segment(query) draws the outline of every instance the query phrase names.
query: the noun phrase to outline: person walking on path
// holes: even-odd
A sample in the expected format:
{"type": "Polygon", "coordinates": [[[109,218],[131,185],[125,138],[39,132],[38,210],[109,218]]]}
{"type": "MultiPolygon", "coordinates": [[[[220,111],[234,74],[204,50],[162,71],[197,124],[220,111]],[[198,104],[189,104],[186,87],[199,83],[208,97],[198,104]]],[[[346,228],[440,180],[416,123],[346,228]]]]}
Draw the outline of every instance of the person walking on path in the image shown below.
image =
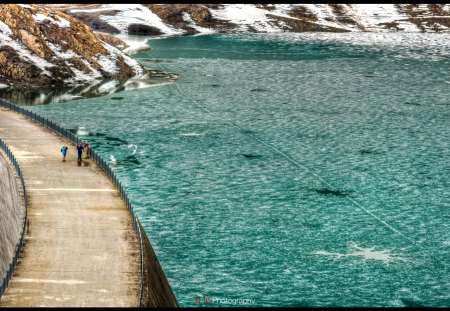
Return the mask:
{"type": "Polygon", "coordinates": [[[68,148],[67,146],[63,145],[61,149],[62,156],[63,156],[62,160],[63,162],[66,161],[66,156],[68,148]]]}
{"type": "Polygon", "coordinates": [[[85,155],[86,160],[88,158],[90,158],[90,148],[88,143],[86,141],[84,144],[84,148],[86,152],[86,157],[85,155]]]}
{"type": "Polygon", "coordinates": [[[77,146],[78,156],[78,161],[80,164],[82,160],[83,146],[80,142],[77,146]]]}

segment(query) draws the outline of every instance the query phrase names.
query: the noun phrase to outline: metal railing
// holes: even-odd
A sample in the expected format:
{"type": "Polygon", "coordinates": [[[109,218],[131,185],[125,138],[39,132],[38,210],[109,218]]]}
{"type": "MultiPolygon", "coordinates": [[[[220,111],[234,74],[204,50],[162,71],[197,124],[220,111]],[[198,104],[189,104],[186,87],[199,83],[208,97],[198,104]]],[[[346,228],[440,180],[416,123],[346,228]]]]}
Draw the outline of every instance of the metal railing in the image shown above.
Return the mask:
{"type": "Polygon", "coordinates": [[[5,277],[4,277],[0,286],[0,299],[8,286],[11,279],[13,273],[18,262],[20,254],[23,244],[25,232],[25,228],[27,223],[27,195],[25,183],[22,171],[15,157],[9,148],[4,141],[0,137],[0,147],[5,153],[11,162],[14,166],[17,173],[19,177],[23,192],[24,198],[24,217],[19,240],[15,247],[14,255],[10,263],[5,277]]]}
{"type": "MultiPolygon", "coordinates": [[[[118,190],[128,209],[132,217],[132,223],[138,238],[141,263],[141,282],[139,292],[139,306],[141,306],[144,281],[144,257],[142,233],[139,225],[140,221],[135,213],[127,192],[118,178],[107,162],[92,148],[90,148],[90,153],[91,157],[105,173],[113,183],[118,190]]],[[[81,143],[81,141],[78,136],[54,122],[38,114],[21,107],[3,99],[0,99],[0,105],[11,110],[20,113],[29,119],[39,123],[75,144],[81,143]]],[[[21,177],[22,181],[23,177],[21,177]]]]}

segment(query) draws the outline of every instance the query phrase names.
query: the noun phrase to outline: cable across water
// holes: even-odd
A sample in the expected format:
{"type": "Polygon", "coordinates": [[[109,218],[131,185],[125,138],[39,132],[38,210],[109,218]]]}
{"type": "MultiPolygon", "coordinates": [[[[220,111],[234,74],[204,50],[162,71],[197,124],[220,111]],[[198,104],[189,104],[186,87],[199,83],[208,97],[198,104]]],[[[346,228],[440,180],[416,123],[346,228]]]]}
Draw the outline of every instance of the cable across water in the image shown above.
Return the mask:
{"type": "MultiPolygon", "coordinates": [[[[276,147],[244,129],[238,125],[220,116],[201,105],[193,98],[182,90],[178,82],[175,81],[178,91],[184,96],[192,101],[194,105],[206,112],[210,116],[222,121],[227,124],[237,129],[270,149],[276,153],[282,156],[297,167],[302,169],[312,175],[330,188],[335,191],[339,191],[339,189],[327,181],[310,169],[276,147]]],[[[381,224],[393,232],[420,248],[424,247],[421,243],[410,238],[369,210],[347,194],[344,193],[343,196],[358,208],[375,219],[381,224]]],[[[160,62],[156,62],[160,66],[164,73],[169,73],[160,62]]],[[[434,259],[444,265],[444,262],[434,257],[434,259]]],[[[429,255],[426,251],[422,250],[428,257],[429,255]]]]}

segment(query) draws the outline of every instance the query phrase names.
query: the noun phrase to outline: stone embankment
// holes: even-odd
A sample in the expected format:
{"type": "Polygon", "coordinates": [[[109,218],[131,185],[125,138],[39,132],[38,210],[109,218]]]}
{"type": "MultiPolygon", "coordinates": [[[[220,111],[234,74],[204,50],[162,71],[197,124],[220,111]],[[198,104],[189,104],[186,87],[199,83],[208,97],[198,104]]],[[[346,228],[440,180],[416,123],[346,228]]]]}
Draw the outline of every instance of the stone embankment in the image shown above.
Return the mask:
{"type": "Polygon", "coordinates": [[[20,233],[25,215],[23,195],[21,186],[14,168],[5,154],[0,150],[0,286],[5,276],[14,256],[16,245],[18,244],[20,237],[20,233]]]}

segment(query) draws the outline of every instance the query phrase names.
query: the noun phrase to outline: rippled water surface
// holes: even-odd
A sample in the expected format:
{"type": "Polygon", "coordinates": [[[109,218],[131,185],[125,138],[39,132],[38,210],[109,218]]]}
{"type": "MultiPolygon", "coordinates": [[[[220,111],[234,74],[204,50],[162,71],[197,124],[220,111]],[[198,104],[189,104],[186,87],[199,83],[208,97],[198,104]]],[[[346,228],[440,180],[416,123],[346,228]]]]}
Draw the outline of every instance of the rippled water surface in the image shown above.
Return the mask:
{"type": "Polygon", "coordinates": [[[205,306],[205,298],[214,306],[231,306],[235,303],[252,303],[259,306],[450,306],[450,184],[450,114],[450,64],[448,35],[352,34],[285,34],[281,35],[253,35],[178,37],[148,40],[153,50],[134,56],[147,66],[181,74],[177,83],[117,93],[102,97],[31,107],[79,133],[108,159],[126,186],[181,306],[205,306]]]}

